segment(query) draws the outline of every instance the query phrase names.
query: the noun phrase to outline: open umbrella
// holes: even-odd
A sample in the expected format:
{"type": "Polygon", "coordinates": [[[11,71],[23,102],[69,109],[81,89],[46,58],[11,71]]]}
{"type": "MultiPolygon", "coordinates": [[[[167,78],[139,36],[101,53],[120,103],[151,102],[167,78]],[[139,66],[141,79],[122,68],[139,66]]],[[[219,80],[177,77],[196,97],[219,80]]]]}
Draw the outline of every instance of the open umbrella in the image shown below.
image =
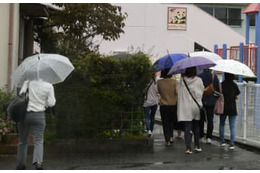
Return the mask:
{"type": "Polygon", "coordinates": [[[215,53],[210,52],[206,51],[200,51],[196,52],[190,53],[190,57],[194,57],[201,56],[207,58],[212,61],[215,62],[222,59],[222,57],[215,53]]]}
{"type": "Polygon", "coordinates": [[[173,64],[174,64],[178,61],[184,59],[188,57],[189,56],[183,53],[171,53],[173,54],[168,54],[164,56],[159,59],[154,63],[154,67],[156,68],[156,72],[161,71],[165,69],[171,68],[173,64]]]}
{"type": "Polygon", "coordinates": [[[236,75],[241,75],[251,77],[255,77],[255,76],[251,69],[246,65],[238,61],[228,59],[216,61],[216,66],[209,68],[216,71],[219,71],[229,73],[236,75]]]}
{"type": "Polygon", "coordinates": [[[172,75],[173,74],[185,73],[186,69],[186,68],[193,67],[197,67],[197,70],[201,70],[214,66],[215,64],[214,62],[204,57],[203,57],[197,56],[199,57],[188,58],[181,60],[175,63],[171,68],[168,74],[172,75]]]}
{"type": "Polygon", "coordinates": [[[30,80],[41,79],[52,84],[57,84],[55,83],[63,82],[70,73],[74,70],[74,66],[71,63],[67,57],[57,54],[36,54],[34,55],[26,58],[16,69],[11,76],[13,84],[18,87],[21,87],[24,81],[26,80],[30,80]]]}

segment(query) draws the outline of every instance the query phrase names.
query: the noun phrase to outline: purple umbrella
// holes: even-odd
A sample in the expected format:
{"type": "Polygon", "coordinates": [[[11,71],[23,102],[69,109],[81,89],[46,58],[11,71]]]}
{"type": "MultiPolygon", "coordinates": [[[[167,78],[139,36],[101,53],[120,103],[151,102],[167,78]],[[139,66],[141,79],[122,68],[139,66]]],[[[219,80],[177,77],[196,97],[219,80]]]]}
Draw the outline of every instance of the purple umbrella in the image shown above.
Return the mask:
{"type": "Polygon", "coordinates": [[[174,64],[171,68],[168,74],[170,75],[174,74],[185,73],[186,69],[186,68],[193,67],[197,67],[197,70],[202,70],[216,65],[215,63],[207,58],[198,56],[197,57],[187,58],[179,61],[174,64]]]}

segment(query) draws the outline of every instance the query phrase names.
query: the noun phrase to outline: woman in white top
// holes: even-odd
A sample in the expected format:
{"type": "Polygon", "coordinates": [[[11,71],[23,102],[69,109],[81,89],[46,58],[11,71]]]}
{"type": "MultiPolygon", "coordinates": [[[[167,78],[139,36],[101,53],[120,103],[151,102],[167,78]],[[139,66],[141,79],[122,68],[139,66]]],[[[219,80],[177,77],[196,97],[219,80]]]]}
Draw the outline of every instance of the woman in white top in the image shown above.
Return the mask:
{"type": "Polygon", "coordinates": [[[196,67],[190,67],[192,68],[187,68],[185,73],[180,80],[178,90],[178,104],[177,111],[178,121],[180,121],[184,122],[185,132],[185,134],[186,154],[190,154],[192,153],[191,148],[191,132],[195,133],[194,134],[194,141],[195,143],[194,150],[198,152],[202,151],[200,147],[199,140],[199,126],[200,114],[200,110],[198,106],[191,96],[184,82],[185,81],[191,93],[196,100],[199,104],[201,107],[202,105],[202,97],[204,89],[204,85],[203,84],[202,79],[196,76],[196,67]]]}
{"type": "Polygon", "coordinates": [[[51,107],[55,105],[56,101],[54,94],[54,90],[53,85],[44,81],[40,79],[39,80],[25,81],[20,91],[20,94],[25,93],[29,88],[29,99],[26,116],[24,122],[18,124],[18,133],[19,139],[17,157],[17,169],[26,169],[27,152],[28,148],[28,143],[29,131],[31,132],[33,139],[34,147],[32,164],[35,165],[36,169],[43,169],[43,154],[44,132],[46,123],[45,122],[45,111],[47,107],[51,107]]]}

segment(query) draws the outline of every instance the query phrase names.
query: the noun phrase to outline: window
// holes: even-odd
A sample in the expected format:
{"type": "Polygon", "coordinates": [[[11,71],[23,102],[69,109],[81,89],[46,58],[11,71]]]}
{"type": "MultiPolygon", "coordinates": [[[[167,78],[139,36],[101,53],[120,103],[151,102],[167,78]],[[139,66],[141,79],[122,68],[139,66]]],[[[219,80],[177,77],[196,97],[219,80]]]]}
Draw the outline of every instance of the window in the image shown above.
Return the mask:
{"type": "Polygon", "coordinates": [[[213,9],[214,11],[213,7],[201,7],[201,9],[202,9],[209,14],[213,16],[213,9]]]}
{"type": "Polygon", "coordinates": [[[209,14],[218,19],[224,23],[228,25],[237,26],[241,26],[241,21],[242,23],[241,16],[241,9],[239,8],[235,8],[217,7],[212,7],[202,6],[200,8],[209,14]]]}
{"type": "Polygon", "coordinates": [[[227,8],[215,8],[215,17],[224,23],[227,24],[227,8]]]}
{"type": "Polygon", "coordinates": [[[239,26],[241,25],[241,9],[235,8],[230,8],[228,11],[228,25],[232,25],[239,26]]]}
{"type": "Polygon", "coordinates": [[[255,26],[255,16],[257,15],[253,14],[249,14],[250,22],[250,26],[255,26]]]}

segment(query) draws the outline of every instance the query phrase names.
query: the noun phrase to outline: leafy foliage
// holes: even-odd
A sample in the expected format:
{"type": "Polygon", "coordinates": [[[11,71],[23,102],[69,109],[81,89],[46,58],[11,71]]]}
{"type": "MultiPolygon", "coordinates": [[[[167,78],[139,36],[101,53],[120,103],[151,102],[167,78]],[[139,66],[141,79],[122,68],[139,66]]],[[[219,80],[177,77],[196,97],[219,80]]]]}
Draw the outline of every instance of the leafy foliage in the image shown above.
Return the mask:
{"type": "Polygon", "coordinates": [[[143,119],[143,111],[142,107],[143,99],[143,91],[150,79],[151,68],[151,64],[148,57],[145,55],[140,53],[132,55],[130,58],[101,57],[96,54],[90,54],[84,58],[75,62],[75,70],[68,80],[61,84],[56,86],[55,91],[56,89],[57,104],[56,109],[56,126],[57,136],[62,138],[69,137],[82,137],[91,138],[109,136],[116,137],[120,136],[121,137],[130,134],[138,135],[142,130],[142,126],[140,123],[143,119]],[[110,133],[116,131],[116,133],[110,133]]]}
{"type": "Polygon", "coordinates": [[[42,50],[44,52],[50,52],[50,51],[62,54],[74,59],[81,55],[98,50],[99,43],[94,43],[94,38],[97,37],[101,38],[105,40],[114,40],[119,38],[121,33],[124,33],[123,28],[125,25],[124,21],[127,15],[121,12],[121,7],[109,4],[103,3],[53,3],[58,6],[63,10],[57,10],[52,13],[48,20],[44,21],[43,25],[37,28],[36,31],[35,40],[41,44],[42,50]]]}

